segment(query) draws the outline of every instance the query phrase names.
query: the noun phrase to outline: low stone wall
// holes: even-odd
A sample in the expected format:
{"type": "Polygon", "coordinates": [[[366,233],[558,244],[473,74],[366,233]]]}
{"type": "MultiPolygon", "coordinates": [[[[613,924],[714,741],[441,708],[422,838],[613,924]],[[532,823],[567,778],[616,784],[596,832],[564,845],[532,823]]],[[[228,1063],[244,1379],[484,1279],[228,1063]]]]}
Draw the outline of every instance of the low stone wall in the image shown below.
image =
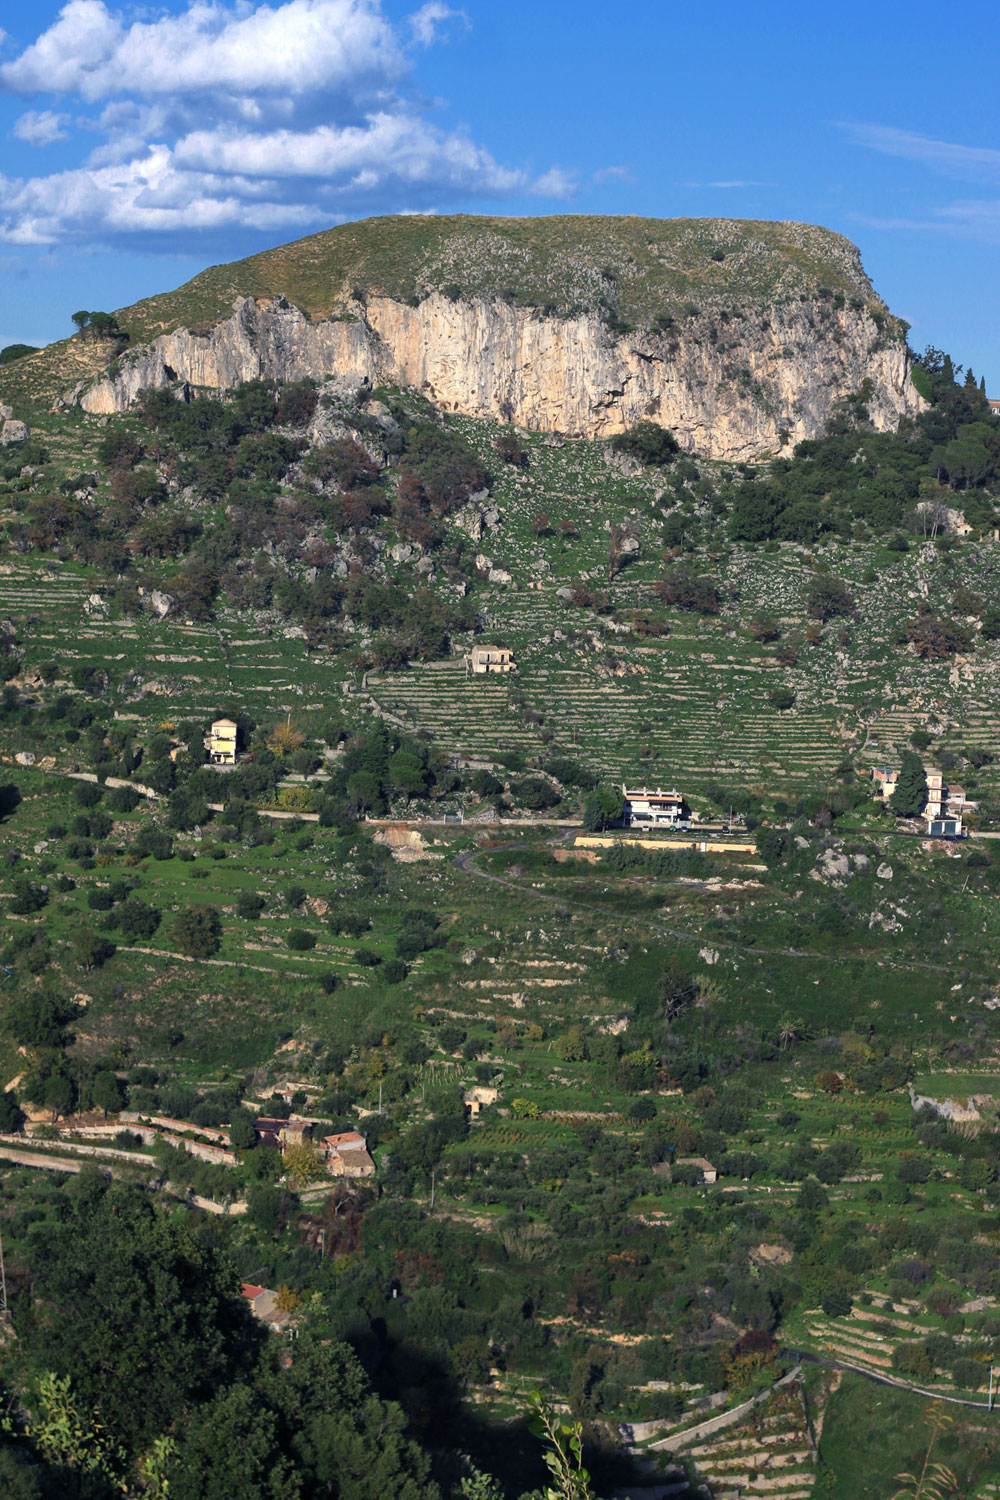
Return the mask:
{"type": "Polygon", "coordinates": [[[771,1387],[738,1406],[695,1426],[673,1434],[649,1446],[654,1450],[666,1449],[673,1450],[714,1434],[736,1424],[751,1412],[770,1398],[774,1391],[799,1379],[801,1372],[797,1365],[771,1387]]]}

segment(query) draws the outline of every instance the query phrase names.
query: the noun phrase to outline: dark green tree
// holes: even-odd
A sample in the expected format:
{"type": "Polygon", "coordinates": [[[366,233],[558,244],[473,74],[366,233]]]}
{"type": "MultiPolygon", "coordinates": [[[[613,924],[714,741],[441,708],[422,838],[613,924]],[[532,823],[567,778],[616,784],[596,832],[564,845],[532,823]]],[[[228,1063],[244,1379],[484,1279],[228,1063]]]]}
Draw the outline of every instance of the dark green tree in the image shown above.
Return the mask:
{"type": "Polygon", "coordinates": [[[898,817],[908,818],[919,816],[927,802],[928,787],[923,764],[919,755],[912,751],[905,751],[902,756],[898,778],[890,802],[891,811],[898,817]]]}
{"type": "Polygon", "coordinates": [[[171,940],[180,952],[192,958],[203,959],[211,957],[216,953],[221,945],[221,920],[218,910],[212,906],[192,906],[181,909],[176,915],[171,928],[171,940]]]}
{"type": "Polygon", "coordinates": [[[101,1109],[106,1120],[108,1113],[119,1113],[124,1106],[124,1092],[121,1082],[113,1071],[102,1068],[94,1077],[92,1088],[92,1098],[94,1106],[101,1109]]]}
{"type": "Polygon", "coordinates": [[[251,1367],[260,1339],[239,1288],[238,1274],[211,1234],[160,1214],[143,1192],[121,1184],[108,1185],[101,1177],[84,1172],[74,1185],[71,1211],[47,1233],[45,1251],[31,1267],[38,1315],[23,1336],[28,1356],[41,1368],[71,1375],[82,1409],[95,1409],[113,1437],[133,1452],[140,1451],[194,1409],[207,1408],[217,1390],[251,1367]]]}

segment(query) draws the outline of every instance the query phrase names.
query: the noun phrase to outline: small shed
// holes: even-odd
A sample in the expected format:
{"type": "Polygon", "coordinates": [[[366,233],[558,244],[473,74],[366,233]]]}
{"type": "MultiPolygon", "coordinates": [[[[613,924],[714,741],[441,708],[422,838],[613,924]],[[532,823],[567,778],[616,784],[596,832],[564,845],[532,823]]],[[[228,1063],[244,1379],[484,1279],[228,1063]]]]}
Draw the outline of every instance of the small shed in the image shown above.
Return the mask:
{"type": "Polygon", "coordinates": [[[701,1170],[701,1180],[703,1184],[710,1185],[716,1183],[718,1174],[716,1168],[708,1159],[701,1157],[686,1157],[677,1159],[675,1164],[679,1166],[683,1165],[696,1166],[701,1170]]]}

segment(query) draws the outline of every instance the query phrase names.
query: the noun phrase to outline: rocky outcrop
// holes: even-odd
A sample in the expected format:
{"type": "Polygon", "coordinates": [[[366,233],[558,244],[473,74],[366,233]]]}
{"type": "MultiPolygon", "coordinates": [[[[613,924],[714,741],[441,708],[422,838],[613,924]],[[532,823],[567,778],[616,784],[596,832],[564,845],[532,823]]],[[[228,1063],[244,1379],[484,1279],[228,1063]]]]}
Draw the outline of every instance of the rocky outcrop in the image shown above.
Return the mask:
{"type": "Polygon", "coordinates": [[[283,381],[334,376],[371,384],[396,384],[416,389],[443,410],[513,422],[528,429],[588,437],[610,436],[650,417],[673,431],[685,450],[728,460],[757,460],[821,433],[837,402],[869,382],[869,412],[877,430],[893,429],[922,404],[910,381],[906,340],[893,320],[876,308],[824,299],[798,299],[715,323],[711,310],[694,315],[665,333],[613,334],[596,314],[549,318],[499,300],[462,302],[434,293],[415,306],[383,296],[369,296],[354,316],[314,322],[284,299],[240,300],[231,316],[204,332],[181,328],[121,357],[117,368],[75,397],[86,411],[103,414],[124,410],[144,391],[183,382],[198,388],[228,389],[245,380],[268,376],[283,381]]]}

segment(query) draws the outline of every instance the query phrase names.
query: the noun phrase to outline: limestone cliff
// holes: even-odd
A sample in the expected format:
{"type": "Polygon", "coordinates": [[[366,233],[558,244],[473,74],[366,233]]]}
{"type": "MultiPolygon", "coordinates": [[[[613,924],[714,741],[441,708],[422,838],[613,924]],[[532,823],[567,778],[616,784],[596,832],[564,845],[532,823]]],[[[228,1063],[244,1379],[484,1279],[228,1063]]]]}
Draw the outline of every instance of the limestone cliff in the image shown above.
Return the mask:
{"type": "Polygon", "coordinates": [[[88,413],[123,411],[143,391],[185,381],[195,388],[225,389],[258,376],[287,380],[356,375],[359,382],[413,387],[442,409],[512,422],[529,429],[590,437],[610,436],[649,416],[673,431],[684,449],[731,461],[759,459],[821,432],[837,401],[870,381],[869,411],[878,430],[891,429],[922,405],[910,381],[906,341],[898,326],[875,306],[851,306],[842,299],[800,298],[717,322],[709,310],[661,332],[616,334],[593,311],[574,316],[548,316],[498,300],[456,300],[436,292],[414,306],[387,296],[371,295],[354,303],[354,315],[313,321],[284,298],[240,299],[231,316],[202,331],[181,328],[121,357],[116,370],[75,396],[88,413]]]}

